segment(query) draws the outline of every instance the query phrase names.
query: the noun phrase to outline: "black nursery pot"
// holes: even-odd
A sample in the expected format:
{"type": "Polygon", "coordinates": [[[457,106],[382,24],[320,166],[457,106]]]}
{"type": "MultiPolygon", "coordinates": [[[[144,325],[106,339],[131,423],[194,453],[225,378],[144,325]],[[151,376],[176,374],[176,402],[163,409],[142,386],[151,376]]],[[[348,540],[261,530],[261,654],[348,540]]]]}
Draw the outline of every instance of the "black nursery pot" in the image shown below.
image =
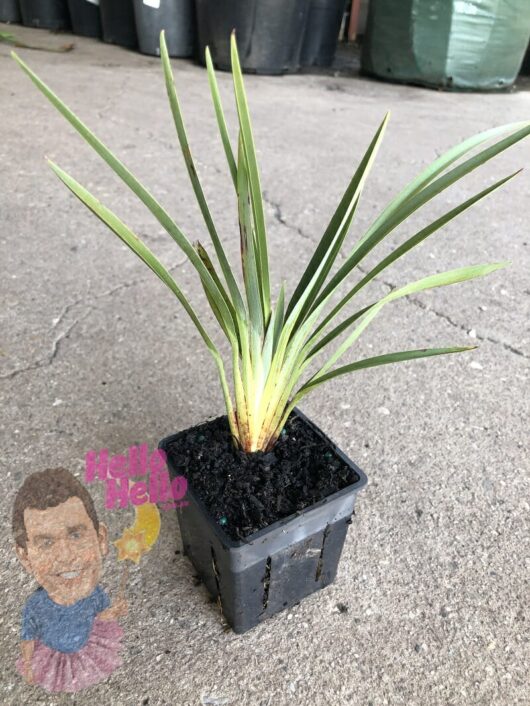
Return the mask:
{"type": "Polygon", "coordinates": [[[300,66],[300,56],[310,0],[196,0],[200,60],[204,61],[204,49],[209,46],[214,64],[222,70],[230,70],[230,34],[235,28],[241,66],[244,71],[265,74],[280,74],[291,71],[296,71],[300,66]]]}
{"type": "Polygon", "coordinates": [[[118,45],[129,48],[136,48],[137,44],[137,37],[134,14],[133,4],[133,0],[100,0],[100,9],[103,39],[105,42],[118,45]]]}
{"type": "Polygon", "coordinates": [[[44,28],[54,30],[68,29],[70,26],[70,21],[67,0],[20,0],[20,7],[23,23],[26,26],[44,28]]]}
{"type": "Polygon", "coordinates": [[[99,5],[99,0],[68,0],[73,32],[81,36],[96,38],[101,38],[102,32],[99,5]]]}
{"type": "Polygon", "coordinates": [[[333,63],[341,24],[345,6],[345,0],[311,0],[310,8],[302,47],[301,58],[301,66],[317,66],[328,67],[333,63]]]}
{"type": "Polygon", "coordinates": [[[192,0],[133,0],[137,32],[140,52],[151,55],[160,55],[159,42],[160,32],[165,29],[165,38],[169,55],[175,57],[188,57],[193,55],[195,48],[195,16],[192,0]]]}
{"type": "MultiPolygon", "coordinates": [[[[352,471],[353,483],[299,512],[284,518],[254,533],[242,540],[231,539],[209,513],[189,484],[186,499],[189,504],[177,510],[184,551],[212,596],[216,598],[223,616],[236,633],[243,633],[269,617],[300,602],[303,598],[325,587],[334,581],[346,535],[353,513],[356,494],[368,481],[361,469],[341,452],[330,439],[298,410],[293,414],[312,430],[327,446],[329,455],[343,463],[352,471]]],[[[171,444],[192,430],[188,430],[163,439],[158,446],[166,452],[170,472],[173,477],[182,474],[171,453],[171,444]]]]}
{"type": "Polygon", "coordinates": [[[17,23],[21,21],[21,17],[19,5],[18,0],[0,0],[0,22],[13,23],[17,23]]]}

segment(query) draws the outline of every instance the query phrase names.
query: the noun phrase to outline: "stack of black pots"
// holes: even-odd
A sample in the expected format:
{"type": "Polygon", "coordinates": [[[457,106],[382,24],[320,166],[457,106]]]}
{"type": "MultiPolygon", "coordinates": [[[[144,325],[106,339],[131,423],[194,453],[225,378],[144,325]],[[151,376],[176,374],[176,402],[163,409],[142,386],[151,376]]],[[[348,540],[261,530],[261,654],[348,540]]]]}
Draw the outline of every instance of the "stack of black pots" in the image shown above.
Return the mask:
{"type": "Polygon", "coordinates": [[[302,66],[327,66],[332,63],[346,0],[0,0],[0,22],[22,22],[26,25],[54,30],[71,30],[78,35],[96,38],[153,55],[159,55],[159,33],[164,28],[170,56],[189,57],[197,53],[203,62],[205,46],[209,46],[216,67],[230,70],[230,33],[235,29],[243,71],[274,74],[296,71],[302,66]]]}
{"type": "Polygon", "coordinates": [[[37,27],[55,30],[64,30],[70,28],[70,21],[67,0],[19,0],[21,14],[24,25],[32,27],[37,27]]]}
{"type": "Polygon", "coordinates": [[[302,66],[330,66],[333,60],[346,0],[196,0],[199,53],[203,57],[206,46],[210,48],[215,65],[219,68],[230,70],[230,55],[229,40],[232,29],[236,30],[239,54],[243,70],[256,73],[275,74],[296,71],[302,66]]]}
{"type": "Polygon", "coordinates": [[[191,57],[195,52],[195,13],[194,0],[0,0],[0,22],[22,22],[27,26],[58,30],[71,30],[77,35],[102,39],[107,42],[133,49],[138,47],[142,53],[159,55],[159,36],[162,29],[166,31],[166,40],[170,55],[177,57],[191,57]]]}

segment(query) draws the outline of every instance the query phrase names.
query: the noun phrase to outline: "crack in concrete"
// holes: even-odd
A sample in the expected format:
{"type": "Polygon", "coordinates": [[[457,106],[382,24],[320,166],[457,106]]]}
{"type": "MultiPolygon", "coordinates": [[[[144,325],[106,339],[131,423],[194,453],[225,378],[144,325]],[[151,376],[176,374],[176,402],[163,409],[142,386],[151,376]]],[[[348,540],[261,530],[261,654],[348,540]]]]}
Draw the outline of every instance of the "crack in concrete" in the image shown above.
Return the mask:
{"type": "MultiPolygon", "coordinates": [[[[75,327],[78,324],[86,318],[92,310],[90,306],[83,316],[74,319],[72,323],[63,331],[53,339],[50,352],[44,357],[26,366],[14,369],[8,373],[0,375],[0,379],[12,379],[20,374],[51,365],[58,355],[62,342],[68,338],[75,327]]],[[[72,308],[73,304],[69,307],[72,308]]]]}
{"type": "MultiPolygon", "coordinates": [[[[147,277],[141,277],[127,282],[123,282],[100,294],[93,297],[92,301],[96,301],[106,297],[114,295],[117,292],[146,282],[152,280],[152,275],[148,275],[147,277]]],[[[174,264],[167,268],[169,273],[172,273],[188,261],[188,257],[184,256],[183,258],[174,264]]],[[[79,303],[84,300],[79,300],[79,303]]]]}
{"type": "Polygon", "coordinates": [[[311,236],[305,233],[301,227],[289,223],[284,216],[280,203],[273,201],[269,196],[267,191],[263,191],[263,199],[267,205],[271,207],[274,217],[279,223],[285,227],[298,233],[303,238],[312,242],[311,236]]]}
{"type": "MultiPolygon", "coordinates": [[[[123,282],[91,298],[79,298],[64,305],[57,317],[53,319],[50,332],[55,331],[65,318],[68,313],[80,305],[86,309],[85,314],[73,320],[71,324],[57,336],[53,339],[50,352],[44,357],[29,364],[0,375],[0,380],[12,379],[21,374],[45,367],[51,365],[57,357],[63,341],[69,338],[75,326],[84,320],[97,308],[94,303],[102,299],[113,295],[118,292],[148,281],[151,277],[142,277],[127,282],[123,282]]],[[[177,269],[187,261],[187,257],[184,258],[167,269],[170,273],[177,269]]]]}
{"type": "MultiPolygon", "coordinates": [[[[428,306],[420,300],[410,296],[405,298],[411,303],[425,311],[429,312],[449,323],[452,326],[469,334],[471,329],[466,325],[456,322],[448,315],[438,311],[428,306]]],[[[530,356],[521,350],[505,342],[490,336],[483,336],[477,333],[476,332],[475,338],[480,341],[502,346],[506,350],[516,355],[530,360],[530,356]]]]}
{"type": "MultiPolygon", "coordinates": [[[[408,295],[405,299],[422,310],[429,312],[444,320],[452,326],[469,334],[472,329],[467,326],[456,321],[446,314],[426,305],[425,303],[415,297],[408,295]]],[[[523,358],[530,359],[530,356],[526,354],[522,351],[507,343],[489,336],[485,336],[475,333],[475,338],[480,341],[491,343],[495,345],[500,345],[508,351],[523,358]]],[[[395,289],[396,285],[376,277],[373,281],[378,281],[391,290],[395,289]]],[[[359,270],[366,275],[367,273],[359,264],[358,267],[359,270]]]]}
{"type": "Polygon", "coordinates": [[[69,303],[65,305],[57,317],[52,321],[52,325],[49,331],[54,331],[64,319],[70,310],[80,303],[82,301],[79,299],[74,302],[69,303]]]}
{"type": "MultiPolygon", "coordinates": [[[[396,288],[396,285],[376,276],[373,280],[383,285],[389,289],[389,291],[391,291],[396,288]]],[[[367,275],[369,271],[365,269],[359,264],[357,264],[357,268],[361,273],[362,274],[366,276],[367,275]]],[[[342,259],[345,259],[344,255],[342,259]]]]}

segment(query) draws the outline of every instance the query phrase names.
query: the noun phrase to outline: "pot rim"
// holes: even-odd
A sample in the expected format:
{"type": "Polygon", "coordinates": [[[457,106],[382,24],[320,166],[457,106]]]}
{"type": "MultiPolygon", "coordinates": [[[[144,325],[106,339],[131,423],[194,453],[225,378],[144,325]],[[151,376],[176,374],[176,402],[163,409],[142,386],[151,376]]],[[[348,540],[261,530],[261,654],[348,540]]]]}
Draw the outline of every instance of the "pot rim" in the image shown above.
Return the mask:
{"type": "MultiPolygon", "coordinates": [[[[368,479],[365,473],[313,422],[296,407],[292,413],[306,423],[330,446],[330,450],[358,474],[358,480],[351,484],[329,495],[299,511],[286,516],[242,539],[235,540],[230,537],[214,519],[205,506],[201,499],[194,494],[192,488],[188,485],[187,494],[200,509],[208,523],[212,528],[218,539],[227,549],[238,549],[264,539],[271,534],[302,516],[317,510],[323,506],[349,494],[355,494],[367,484],[368,479]]],[[[166,447],[187,430],[183,430],[163,438],[157,446],[166,453],[168,466],[173,467],[166,447]]],[[[209,422],[205,422],[190,428],[192,429],[199,428],[209,422]]]]}

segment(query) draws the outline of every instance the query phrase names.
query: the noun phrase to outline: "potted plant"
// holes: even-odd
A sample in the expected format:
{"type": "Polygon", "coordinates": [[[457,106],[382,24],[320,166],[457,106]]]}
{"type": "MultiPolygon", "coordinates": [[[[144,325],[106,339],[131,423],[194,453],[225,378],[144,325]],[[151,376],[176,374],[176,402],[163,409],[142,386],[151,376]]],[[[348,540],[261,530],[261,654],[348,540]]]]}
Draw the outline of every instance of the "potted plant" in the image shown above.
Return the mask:
{"type": "Polygon", "coordinates": [[[491,90],[505,89],[513,83],[519,71],[530,36],[530,17],[527,0],[449,0],[432,4],[421,0],[371,0],[360,65],[364,72],[389,80],[410,82],[445,88],[491,90]]]}
{"type": "Polygon", "coordinates": [[[18,0],[0,0],[0,22],[11,23],[17,23],[21,21],[21,17],[19,5],[18,0]]]}
{"type": "Polygon", "coordinates": [[[195,18],[193,0],[133,0],[135,17],[140,52],[151,55],[159,55],[159,36],[161,31],[165,29],[168,51],[170,56],[179,57],[188,57],[193,55],[195,47],[195,18]]]}
{"type": "Polygon", "coordinates": [[[70,26],[70,21],[67,0],[20,0],[20,8],[22,16],[23,24],[27,26],[44,28],[54,30],[68,29],[70,26]]]}
{"type": "Polygon", "coordinates": [[[69,9],[74,33],[83,36],[94,38],[100,38],[102,34],[99,6],[99,0],[68,0],[69,9]]]}
{"type": "Polygon", "coordinates": [[[226,71],[231,69],[229,33],[235,29],[237,34],[240,59],[243,71],[267,74],[280,74],[289,71],[296,71],[300,66],[300,57],[309,8],[310,0],[219,0],[196,0],[199,49],[200,57],[204,56],[205,47],[209,46],[215,66],[226,71]]]}
{"type": "Polygon", "coordinates": [[[132,0],[100,0],[100,9],[103,39],[106,42],[130,48],[136,48],[138,43],[137,38],[133,4],[132,0]]]}
{"type": "Polygon", "coordinates": [[[226,360],[173,276],[123,221],[59,166],[50,161],[50,167],[71,192],[116,234],[169,288],[194,323],[217,368],[227,415],[162,440],[172,471],[187,475],[190,505],[178,512],[185,551],[236,631],[241,632],[333,581],[357,492],[366,481],[364,474],[312,423],[296,410],[299,402],[313,390],[332,379],[375,366],[471,350],[466,346],[400,351],[340,364],[341,359],[384,307],[405,296],[483,276],[503,267],[505,263],[469,266],[431,275],[396,289],[345,317],[345,306],[378,275],[463,212],[510,180],[515,174],[500,179],[414,233],[353,283],[348,280],[355,267],[402,222],[454,183],[530,133],[530,122],[501,126],[471,137],[436,159],[390,201],[332,274],[332,269],[348,235],[364,185],[386,129],[388,115],[382,121],[352,177],[297,285],[289,293],[283,283],[274,304],[271,298],[265,218],[250,119],[234,35],[230,44],[239,127],[237,148],[231,144],[210,55],[206,55],[208,77],[220,133],[236,195],[240,232],[243,287],[229,262],[210,213],[190,149],[171,70],[167,47],[161,34],[161,54],[170,105],[186,167],[217,258],[202,243],[192,243],[153,196],[127,168],[15,53],[16,60],[33,82],[149,210],[186,255],[198,275],[206,298],[231,351],[226,360]],[[346,291],[338,298],[339,285],[346,284],[346,291]],[[231,370],[232,385],[227,374],[227,363],[231,370]]]}

